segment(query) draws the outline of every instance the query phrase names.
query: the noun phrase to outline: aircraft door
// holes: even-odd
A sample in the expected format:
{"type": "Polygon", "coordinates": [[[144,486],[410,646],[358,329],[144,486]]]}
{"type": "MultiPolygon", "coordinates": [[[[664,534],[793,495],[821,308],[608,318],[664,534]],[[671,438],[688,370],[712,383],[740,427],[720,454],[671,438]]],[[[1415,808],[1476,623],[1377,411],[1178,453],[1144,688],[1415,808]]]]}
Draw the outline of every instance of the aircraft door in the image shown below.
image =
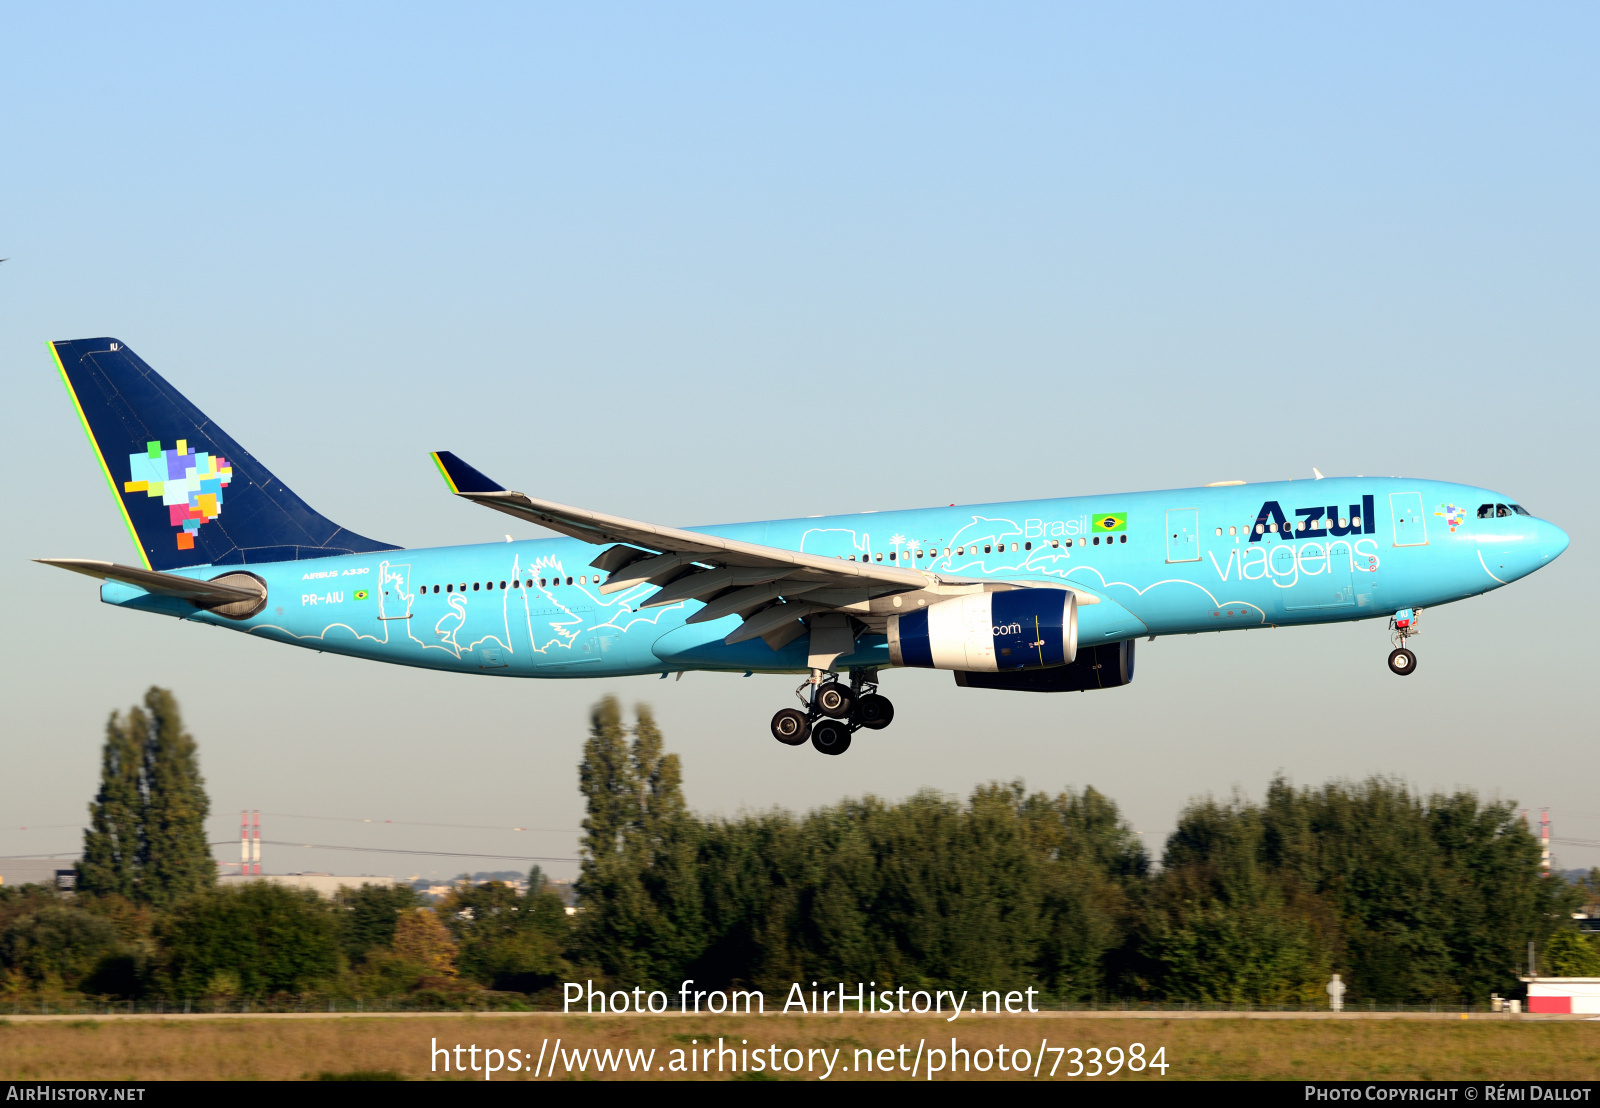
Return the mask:
{"type": "Polygon", "coordinates": [[[1166,513],[1167,554],[1166,561],[1170,563],[1199,561],[1201,557],[1198,540],[1199,536],[1198,508],[1183,509],[1169,509],[1166,513]]]}
{"type": "Polygon", "coordinates": [[[1428,544],[1421,492],[1405,493],[1391,493],[1389,497],[1394,528],[1394,546],[1411,546],[1428,544]]]}

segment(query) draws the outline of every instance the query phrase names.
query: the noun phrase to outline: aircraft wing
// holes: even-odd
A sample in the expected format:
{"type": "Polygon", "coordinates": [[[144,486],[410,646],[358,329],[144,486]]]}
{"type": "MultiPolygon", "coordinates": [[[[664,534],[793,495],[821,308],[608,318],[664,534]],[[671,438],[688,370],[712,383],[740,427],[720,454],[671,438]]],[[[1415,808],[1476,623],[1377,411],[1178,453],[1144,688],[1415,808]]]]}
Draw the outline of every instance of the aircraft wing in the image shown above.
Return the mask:
{"type": "Polygon", "coordinates": [[[254,589],[212,581],[200,581],[178,575],[89,559],[55,559],[45,558],[34,561],[101,579],[115,581],[143,589],[154,594],[191,600],[203,606],[255,602],[262,596],[259,586],[254,589]]]}
{"type": "Polygon", "coordinates": [[[608,594],[648,583],[662,588],[643,605],[649,607],[690,600],[707,602],[688,622],[704,622],[738,613],[744,622],[727,637],[729,644],[760,636],[776,650],[806,631],[800,618],[827,610],[867,611],[873,598],[967,582],[923,571],[863,561],[854,562],[646,523],[539,499],[502,487],[446,450],[432,455],[452,492],[461,497],[586,542],[609,545],[591,564],[610,575],[600,591],[608,594]]]}

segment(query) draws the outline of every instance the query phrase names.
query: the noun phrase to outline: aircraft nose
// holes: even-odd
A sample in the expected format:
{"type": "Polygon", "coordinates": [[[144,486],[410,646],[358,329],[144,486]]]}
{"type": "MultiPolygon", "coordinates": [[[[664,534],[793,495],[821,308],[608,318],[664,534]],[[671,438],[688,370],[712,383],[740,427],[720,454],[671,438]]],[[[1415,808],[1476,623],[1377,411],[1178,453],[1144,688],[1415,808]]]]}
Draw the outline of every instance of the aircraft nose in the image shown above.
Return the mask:
{"type": "Polygon", "coordinates": [[[1553,524],[1540,520],[1539,525],[1538,543],[1542,562],[1552,561],[1566,550],[1571,540],[1565,531],[1553,524]]]}

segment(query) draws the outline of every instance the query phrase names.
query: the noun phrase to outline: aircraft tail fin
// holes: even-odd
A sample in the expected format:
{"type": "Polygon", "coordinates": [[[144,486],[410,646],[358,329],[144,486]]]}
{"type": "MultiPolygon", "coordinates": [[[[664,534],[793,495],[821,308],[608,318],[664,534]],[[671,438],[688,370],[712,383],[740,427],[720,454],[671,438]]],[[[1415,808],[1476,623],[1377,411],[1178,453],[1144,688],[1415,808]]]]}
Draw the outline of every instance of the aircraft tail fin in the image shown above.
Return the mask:
{"type": "Polygon", "coordinates": [[[54,359],[146,569],[162,571],[206,564],[223,565],[287,561],[397,548],[356,534],[322,517],[121,342],[107,337],[50,343],[54,359]]]}

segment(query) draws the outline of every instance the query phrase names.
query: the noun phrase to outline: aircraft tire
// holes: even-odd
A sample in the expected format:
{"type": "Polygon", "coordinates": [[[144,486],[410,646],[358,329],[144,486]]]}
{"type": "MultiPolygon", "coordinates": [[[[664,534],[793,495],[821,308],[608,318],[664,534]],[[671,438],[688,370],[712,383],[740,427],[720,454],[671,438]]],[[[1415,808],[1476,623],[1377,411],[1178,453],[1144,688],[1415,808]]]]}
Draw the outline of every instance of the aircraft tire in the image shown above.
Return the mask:
{"type": "Polygon", "coordinates": [[[784,709],[777,712],[771,720],[771,732],[778,741],[787,745],[796,746],[804,744],[811,736],[811,725],[805,714],[795,709],[784,709]]]}
{"type": "Polygon", "coordinates": [[[848,688],[836,682],[829,682],[820,686],[816,691],[813,703],[817,711],[825,716],[836,719],[848,719],[853,707],[854,699],[848,688]]]}
{"type": "Polygon", "coordinates": [[[1408,649],[1402,647],[1391,652],[1388,658],[1388,666],[1394,674],[1403,676],[1410,675],[1416,668],[1416,655],[1408,649]]]}
{"type": "Polygon", "coordinates": [[[811,730],[811,743],[819,752],[830,755],[841,755],[848,749],[851,743],[850,730],[845,723],[831,719],[825,719],[818,722],[811,730]]]}
{"type": "Polygon", "coordinates": [[[863,728],[878,730],[886,727],[893,721],[894,711],[892,704],[888,698],[874,693],[870,693],[861,697],[857,702],[855,708],[855,720],[863,728]]]}

